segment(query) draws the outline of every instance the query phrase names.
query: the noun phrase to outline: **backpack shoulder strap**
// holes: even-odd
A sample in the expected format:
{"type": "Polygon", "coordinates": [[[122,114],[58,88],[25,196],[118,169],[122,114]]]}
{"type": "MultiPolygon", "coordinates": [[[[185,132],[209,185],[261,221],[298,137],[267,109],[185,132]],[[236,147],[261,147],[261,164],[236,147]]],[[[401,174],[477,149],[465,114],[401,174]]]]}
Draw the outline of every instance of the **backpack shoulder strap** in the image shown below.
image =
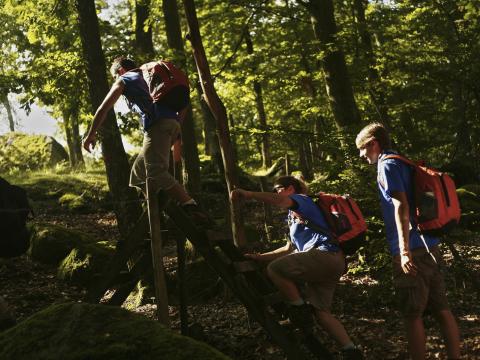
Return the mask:
{"type": "Polygon", "coordinates": [[[397,159],[405,163],[414,167],[417,167],[417,164],[407,158],[397,154],[391,154],[383,157],[382,160],[391,159],[397,159]]]}

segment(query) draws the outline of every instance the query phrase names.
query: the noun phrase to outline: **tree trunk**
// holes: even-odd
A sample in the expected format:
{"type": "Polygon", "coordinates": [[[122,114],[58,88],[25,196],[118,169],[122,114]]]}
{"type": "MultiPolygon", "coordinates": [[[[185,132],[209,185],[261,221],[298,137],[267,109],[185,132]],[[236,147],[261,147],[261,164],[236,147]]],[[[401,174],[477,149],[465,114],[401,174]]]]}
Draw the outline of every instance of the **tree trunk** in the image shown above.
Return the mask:
{"type": "Polygon", "coordinates": [[[376,60],[372,46],[371,35],[370,35],[365,17],[365,8],[368,4],[367,0],[354,0],[353,4],[354,8],[355,18],[357,24],[360,37],[361,47],[363,50],[368,69],[369,90],[370,96],[382,123],[389,127],[390,123],[390,117],[388,113],[388,108],[386,102],[386,97],[382,87],[380,76],[376,68],[376,60]]]}
{"type": "Polygon", "coordinates": [[[78,103],[74,109],[71,114],[70,122],[72,134],[73,148],[74,155],[75,161],[74,167],[79,168],[83,168],[85,164],[82,152],[82,145],[81,138],[79,130],[79,112],[78,103]]]}
{"type": "Polygon", "coordinates": [[[71,117],[70,113],[67,109],[63,109],[62,112],[63,122],[66,140],[68,149],[70,165],[73,169],[75,167],[76,159],[75,157],[76,155],[74,151],[73,143],[73,139],[70,122],[71,121],[71,117]]]}
{"type": "MultiPolygon", "coordinates": [[[[261,151],[262,157],[262,164],[263,168],[267,168],[271,166],[272,162],[270,153],[270,149],[269,138],[267,130],[267,122],[264,105],[262,91],[262,87],[260,82],[256,78],[253,82],[253,87],[255,94],[255,98],[257,111],[260,127],[262,131],[261,151]]],[[[248,55],[253,55],[254,53],[253,43],[251,37],[248,27],[245,31],[245,38],[248,55]]],[[[256,67],[253,61],[252,64],[252,73],[256,76],[256,67]]]]}
{"type": "Polygon", "coordinates": [[[2,97],[0,100],[1,102],[4,106],[7,112],[7,116],[9,124],[9,130],[12,132],[16,131],[15,130],[15,125],[13,117],[13,114],[10,102],[8,98],[8,93],[4,95],[2,95],[2,97]]]}
{"type": "Polygon", "coordinates": [[[70,164],[72,168],[78,168],[84,166],[84,162],[83,155],[81,151],[81,145],[79,133],[78,118],[78,109],[72,109],[64,108],[62,111],[63,120],[66,139],[69,153],[70,164]]]}
{"type": "MultiPolygon", "coordinates": [[[[233,150],[230,138],[227,115],[224,105],[216,92],[200,34],[194,1],[192,0],[185,0],[183,1],[189,29],[189,40],[191,41],[193,52],[199,75],[199,77],[205,98],[208,105],[215,117],[222,156],[228,192],[229,192],[239,185],[236,164],[233,150]]],[[[243,217],[240,208],[240,203],[230,201],[230,207],[232,223],[232,233],[236,247],[244,247],[246,244],[243,217]]]]}
{"type": "MultiPolygon", "coordinates": [[[[197,145],[197,141],[195,137],[195,131],[192,108],[190,107],[182,124],[183,155],[184,163],[184,183],[188,190],[193,194],[198,194],[201,188],[200,173],[200,163],[197,145]]],[[[168,44],[170,48],[174,50],[175,54],[174,61],[178,63],[181,68],[186,72],[187,68],[187,64],[184,47],[179,17],[177,4],[176,0],[163,0],[162,6],[166,30],[168,44]]]]}
{"type": "Polygon", "coordinates": [[[304,141],[301,141],[301,145],[299,149],[299,166],[303,176],[305,180],[311,180],[312,178],[311,167],[309,163],[308,154],[308,149],[309,145],[308,140],[304,141]]]}
{"type": "Polygon", "coordinates": [[[310,14],[313,27],[315,34],[321,45],[321,49],[324,55],[321,60],[325,78],[327,94],[336,125],[342,135],[347,137],[346,142],[342,143],[347,147],[351,145],[352,139],[347,135],[352,135],[357,131],[360,124],[360,115],[354,98],[353,91],[348,73],[344,55],[336,39],[337,33],[337,29],[334,16],[334,9],[332,0],[310,0],[304,3],[310,14]]]}
{"type": "MultiPolygon", "coordinates": [[[[107,179],[112,198],[115,199],[114,208],[120,233],[123,237],[127,235],[129,228],[135,224],[140,216],[141,209],[135,190],[129,187],[129,165],[113,110],[111,110],[99,132],[103,157],[106,169],[107,179]]],[[[76,0],[75,4],[78,14],[78,21],[83,53],[86,69],[91,107],[92,112],[95,112],[109,90],[106,72],[106,64],[101,44],[98,20],[94,0],[76,0]]]]}
{"type": "Polygon", "coordinates": [[[218,138],[216,135],[216,123],[215,118],[212,113],[208,105],[205,100],[202,87],[199,81],[196,84],[198,96],[203,116],[204,124],[204,133],[205,153],[211,156],[213,162],[218,173],[223,173],[223,166],[220,146],[219,143],[218,138]]]}
{"type": "Polygon", "coordinates": [[[134,43],[137,50],[138,54],[142,61],[149,61],[154,54],[153,42],[152,37],[152,31],[151,26],[147,24],[148,19],[150,14],[150,0],[135,0],[135,12],[134,25],[135,39],[134,43]]]}

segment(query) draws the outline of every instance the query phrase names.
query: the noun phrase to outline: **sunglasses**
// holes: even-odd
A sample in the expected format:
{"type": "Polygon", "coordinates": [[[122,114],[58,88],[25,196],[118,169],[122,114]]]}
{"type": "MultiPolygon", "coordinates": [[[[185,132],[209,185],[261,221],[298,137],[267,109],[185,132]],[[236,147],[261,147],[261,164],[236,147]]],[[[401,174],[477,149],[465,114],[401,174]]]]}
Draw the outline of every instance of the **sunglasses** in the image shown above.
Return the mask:
{"type": "Polygon", "coordinates": [[[281,185],[275,185],[272,190],[274,193],[278,193],[280,189],[285,189],[285,186],[281,185]]]}

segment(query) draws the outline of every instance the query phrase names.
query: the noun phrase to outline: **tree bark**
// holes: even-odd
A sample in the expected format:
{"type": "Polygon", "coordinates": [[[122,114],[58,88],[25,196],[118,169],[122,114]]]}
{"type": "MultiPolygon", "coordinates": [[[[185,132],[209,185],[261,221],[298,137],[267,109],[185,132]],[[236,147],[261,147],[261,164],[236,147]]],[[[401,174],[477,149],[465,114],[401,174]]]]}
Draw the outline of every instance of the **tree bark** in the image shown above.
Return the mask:
{"type": "Polygon", "coordinates": [[[387,126],[389,126],[391,121],[389,116],[385,93],[382,88],[381,79],[376,67],[376,60],[372,45],[371,36],[367,24],[365,16],[365,8],[368,4],[367,0],[354,0],[353,5],[360,38],[361,45],[368,68],[369,92],[373,103],[380,118],[381,122],[387,126]]]}
{"type": "Polygon", "coordinates": [[[1,102],[4,106],[7,112],[7,116],[9,125],[9,130],[12,132],[16,131],[15,130],[15,125],[14,121],[13,114],[10,102],[8,98],[8,93],[6,94],[2,94],[2,98],[0,100],[1,102]]]}
{"type": "MultiPolygon", "coordinates": [[[[235,187],[239,185],[236,164],[229,131],[227,114],[224,105],[216,92],[200,34],[194,1],[192,0],[183,0],[189,31],[189,39],[192,45],[193,53],[197,67],[200,81],[206,101],[216,120],[217,130],[222,156],[228,192],[232,191],[235,187]]],[[[243,217],[240,208],[240,203],[230,201],[230,208],[232,223],[232,233],[236,247],[244,247],[246,244],[243,217]]]]}
{"type": "MultiPolygon", "coordinates": [[[[193,194],[198,194],[201,188],[200,171],[200,163],[194,124],[193,113],[190,107],[182,124],[183,156],[184,168],[183,181],[188,190],[193,194]]],[[[169,47],[175,52],[174,61],[186,72],[187,68],[187,64],[178,12],[178,8],[176,0],[163,0],[162,7],[166,29],[167,40],[169,47]]]]}
{"type": "Polygon", "coordinates": [[[352,142],[349,136],[355,133],[360,125],[360,115],[355,101],[352,87],[348,73],[344,55],[336,39],[337,33],[337,29],[334,16],[334,9],[332,0],[310,0],[303,2],[310,14],[315,36],[319,40],[323,54],[321,61],[324,73],[327,93],[330,105],[336,125],[342,135],[347,137],[348,143],[343,144],[348,147],[352,142]]]}
{"type": "MultiPolygon", "coordinates": [[[[113,199],[115,199],[114,208],[120,233],[124,238],[130,227],[136,223],[141,213],[141,209],[135,190],[129,187],[129,166],[113,109],[108,113],[107,118],[99,131],[102,152],[106,170],[108,185],[113,199]]],[[[109,90],[106,72],[106,64],[101,44],[98,20],[94,0],[76,0],[75,4],[78,14],[78,21],[83,53],[86,69],[91,107],[92,112],[95,112],[109,90]]]]}
{"type": "Polygon", "coordinates": [[[212,113],[208,105],[205,100],[202,87],[199,81],[196,84],[198,96],[203,116],[204,124],[204,135],[205,153],[211,156],[213,162],[218,173],[223,173],[223,166],[220,146],[216,132],[216,123],[215,118],[212,113]]]}
{"type": "Polygon", "coordinates": [[[79,168],[83,168],[85,164],[82,152],[82,145],[81,138],[79,130],[79,109],[77,106],[72,113],[70,121],[71,129],[72,133],[73,149],[75,160],[74,167],[79,168]]]}
{"type": "Polygon", "coordinates": [[[135,39],[134,43],[137,50],[142,61],[149,61],[154,54],[154,50],[152,36],[152,31],[151,26],[147,23],[150,13],[150,0],[135,0],[135,12],[134,25],[135,39]]]}
{"type": "Polygon", "coordinates": [[[62,114],[66,139],[69,153],[70,164],[72,168],[78,168],[84,166],[84,162],[83,155],[81,151],[81,145],[79,133],[78,118],[78,108],[74,109],[65,107],[62,111],[62,114]]]}
{"type": "MultiPolygon", "coordinates": [[[[260,82],[256,78],[253,82],[253,87],[255,94],[255,98],[258,118],[259,120],[260,128],[262,131],[261,151],[262,157],[262,164],[263,168],[269,168],[272,164],[270,149],[269,137],[267,131],[267,123],[262,92],[262,87],[260,82]]],[[[245,39],[247,50],[247,52],[251,57],[254,53],[253,43],[248,26],[245,30],[245,39]]],[[[251,70],[253,74],[256,75],[256,67],[253,61],[251,70]]]]}

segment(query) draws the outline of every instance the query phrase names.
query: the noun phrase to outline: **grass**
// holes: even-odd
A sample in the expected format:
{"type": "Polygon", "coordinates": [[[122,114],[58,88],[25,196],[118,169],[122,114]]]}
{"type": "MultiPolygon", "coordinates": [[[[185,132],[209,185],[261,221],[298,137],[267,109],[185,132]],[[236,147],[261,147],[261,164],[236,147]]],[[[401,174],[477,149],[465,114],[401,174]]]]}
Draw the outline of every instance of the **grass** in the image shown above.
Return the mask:
{"type": "Polygon", "coordinates": [[[34,207],[43,208],[48,207],[52,210],[72,211],[83,210],[94,210],[98,208],[102,208],[109,210],[108,202],[109,196],[109,191],[106,177],[104,169],[98,165],[90,166],[85,170],[72,170],[68,167],[64,166],[57,166],[53,168],[46,168],[41,170],[12,172],[2,176],[11,183],[25,188],[30,199],[33,200],[34,207]]]}

